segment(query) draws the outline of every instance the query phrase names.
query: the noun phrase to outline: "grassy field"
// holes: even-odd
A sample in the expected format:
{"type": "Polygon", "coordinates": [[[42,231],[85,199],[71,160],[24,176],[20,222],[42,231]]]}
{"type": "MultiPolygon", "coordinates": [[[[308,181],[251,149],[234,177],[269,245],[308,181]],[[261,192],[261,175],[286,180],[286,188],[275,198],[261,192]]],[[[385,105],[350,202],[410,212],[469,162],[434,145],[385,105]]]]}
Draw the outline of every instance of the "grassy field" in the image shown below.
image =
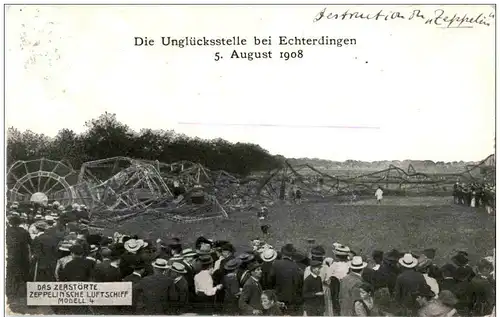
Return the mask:
{"type": "MultiPolygon", "coordinates": [[[[268,241],[277,248],[286,243],[292,243],[304,251],[307,246],[306,238],[314,238],[327,249],[330,257],[332,242],[338,242],[348,245],[356,251],[369,256],[374,249],[388,250],[394,247],[401,251],[409,251],[417,252],[430,247],[437,248],[436,264],[445,264],[457,249],[469,252],[472,265],[481,257],[492,254],[495,243],[495,218],[481,209],[474,209],[451,204],[450,197],[389,197],[384,199],[383,205],[376,205],[373,200],[364,200],[353,203],[339,204],[323,202],[304,202],[301,206],[280,204],[270,207],[270,223],[272,227],[272,235],[268,241]]],[[[116,231],[131,234],[137,233],[144,238],[155,240],[159,237],[164,239],[174,236],[180,237],[185,244],[193,244],[196,237],[201,235],[215,239],[227,239],[234,243],[239,250],[249,246],[249,240],[259,235],[260,231],[255,212],[232,212],[229,219],[220,220],[212,220],[188,224],[181,224],[162,219],[155,219],[151,216],[138,217],[127,221],[116,227],[116,231]]],[[[21,312],[32,314],[51,314],[50,307],[37,307],[25,308],[25,298],[20,298],[15,304],[21,312]]],[[[112,235],[114,231],[109,230],[103,234],[112,235]]]]}
{"type": "MultiPolygon", "coordinates": [[[[388,250],[394,248],[403,251],[419,252],[425,248],[437,248],[436,262],[443,264],[451,257],[456,250],[466,250],[469,254],[472,262],[483,256],[491,255],[495,244],[495,218],[481,209],[473,209],[462,206],[453,205],[448,197],[390,197],[385,199],[383,205],[376,205],[373,200],[356,202],[352,204],[335,204],[324,202],[305,202],[301,205],[288,205],[280,203],[270,207],[270,220],[272,234],[268,241],[277,248],[286,243],[292,243],[304,251],[307,246],[306,238],[314,238],[327,249],[330,255],[333,241],[345,244],[368,257],[374,249],[388,250]]],[[[124,233],[137,233],[142,237],[154,240],[159,237],[164,238],[175,236],[190,244],[200,235],[215,239],[231,240],[239,249],[249,246],[248,241],[261,233],[255,212],[232,212],[229,219],[211,220],[188,224],[174,223],[165,219],[155,219],[150,216],[137,217],[121,224],[115,229],[124,233]]]]}

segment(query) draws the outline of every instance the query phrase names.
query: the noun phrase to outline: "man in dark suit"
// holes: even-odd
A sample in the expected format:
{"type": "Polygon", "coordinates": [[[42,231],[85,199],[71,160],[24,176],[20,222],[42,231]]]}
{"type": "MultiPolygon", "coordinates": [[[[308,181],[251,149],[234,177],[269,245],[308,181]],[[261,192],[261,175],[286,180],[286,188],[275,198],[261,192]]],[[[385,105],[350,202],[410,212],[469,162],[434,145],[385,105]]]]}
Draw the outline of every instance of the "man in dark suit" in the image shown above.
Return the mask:
{"type": "Polygon", "coordinates": [[[64,282],[75,281],[80,281],[85,282],[90,281],[93,274],[93,270],[95,265],[95,262],[84,257],[84,251],[83,247],[79,244],[74,244],[70,249],[73,259],[65,265],[60,274],[60,280],[64,282]]]}
{"type": "Polygon", "coordinates": [[[118,282],[122,280],[121,273],[119,267],[119,251],[115,249],[104,248],[101,251],[102,262],[96,264],[94,268],[92,280],[96,282],[118,282]]]}
{"type": "Polygon", "coordinates": [[[321,269],[322,265],[322,261],[312,260],[310,264],[310,268],[311,272],[305,279],[303,289],[304,305],[304,309],[308,316],[322,316],[325,311],[325,297],[323,291],[323,283],[321,277],[319,276],[321,269]]]}
{"type": "Polygon", "coordinates": [[[415,270],[418,263],[418,260],[409,253],[407,253],[398,261],[402,269],[402,273],[397,278],[394,291],[394,298],[406,311],[406,315],[416,315],[419,308],[414,301],[413,294],[418,291],[423,284],[427,284],[423,275],[415,270]]]}
{"type": "Polygon", "coordinates": [[[189,302],[193,302],[196,296],[195,292],[194,277],[197,272],[195,272],[195,270],[193,266],[193,262],[195,261],[196,252],[189,248],[182,250],[182,254],[183,260],[181,263],[185,265],[186,272],[184,275],[188,284],[189,294],[189,302]]]}
{"type": "Polygon", "coordinates": [[[362,276],[363,269],[365,269],[367,265],[360,256],[354,256],[352,260],[349,262],[349,266],[350,272],[343,278],[340,281],[339,299],[341,314],[343,316],[354,316],[354,312],[355,290],[359,288],[363,281],[362,276]]]}
{"type": "Polygon", "coordinates": [[[143,277],[145,272],[145,264],[138,256],[135,260],[135,263],[131,263],[131,267],[133,271],[130,275],[126,276],[123,280],[125,282],[131,282],[134,284],[138,283],[143,277]]]}
{"type": "Polygon", "coordinates": [[[239,299],[239,308],[242,315],[257,315],[261,314],[263,309],[261,303],[261,299],[262,289],[259,281],[262,275],[262,271],[261,266],[258,262],[253,262],[248,266],[248,270],[250,273],[250,277],[245,283],[242,290],[241,295],[239,299]]]}
{"type": "Polygon", "coordinates": [[[168,292],[173,282],[171,278],[165,274],[168,267],[167,259],[156,259],[153,265],[154,273],[145,277],[133,287],[133,306],[134,314],[145,315],[166,315],[168,312],[168,292]]]}
{"type": "Polygon", "coordinates": [[[478,269],[478,273],[471,281],[467,290],[468,297],[470,298],[470,305],[469,310],[473,316],[482,316],[489,315],[493,312],[495,304],[495,281],[491,277],[491,273],[494,269],[493,264],[485,259],[483,259],[479,262],[478,269]]]}
{"type": "Polygon", "coordinates": [[[48,282],[55,281],[55,270],[59,253],[58,249],[59,241],[57,237],[45,232],[50,227],[44,222],[40,222],[36,224],[36,228],[43,233],[34,238],[32,246],[34,273],[34,281],[40,281],[48,282]]]}
{"type": "Polygon", "coordinates": [[[295,247],[291,244],[287,244],[281,248],[282,259],[274,261],[271,272],[272,276],[270,277],[272,285],[275,285],[275,288],[279,301],[284,302],[287,307],[287,314],[294,316],[302,315],[302,304],[303,300],[302,296],[303,278],[304,274],[296,262],[294,262],[292,258],[296,252],[295,247]]]}
{"type": "Polygon", "coordinates": [[[401,256],[399,251],[394,249],[389,252],[383,256],[383,260],[380,268],[373,273],[372,280],[375,290],[387,287],[392,296],[393,295],[396,280],[399,274],[398,261],[401,256]]]}
{"type": "Polygon", "coordinates": [[[456,270],[456,268],[451,264],[445,264],[440,270],[441,278],[437,281],[439,281],[439,291],[448,290],[453,292],[455,288],[457,283],[454,277],[456,270]]]}
{"type": "Polygon", "coordinates": [[[6,288],[7,296],[15,298],[19,296],[23,291],[25,284],[29,279],[29,271],[30,269],[29,262],[31,238],[28,232],[23,228],[19,227],[21,220],[19,216],[11,216],[9,219],[9,225],[6,229],[6,246],[7,250],[6,267],[7,271],[6,278],[6,288]]]}
{"type": "Polygon", "coordinates": [[[189,290],[188,283],[183,275],[187,273],[185,265],[180,262],[173,262],[170,268],[169,276],[173,281],[168,294],[169,308],[168,315],[180,315],[184,313],[190,312],[188,304],[189,298],[189,290]]]}

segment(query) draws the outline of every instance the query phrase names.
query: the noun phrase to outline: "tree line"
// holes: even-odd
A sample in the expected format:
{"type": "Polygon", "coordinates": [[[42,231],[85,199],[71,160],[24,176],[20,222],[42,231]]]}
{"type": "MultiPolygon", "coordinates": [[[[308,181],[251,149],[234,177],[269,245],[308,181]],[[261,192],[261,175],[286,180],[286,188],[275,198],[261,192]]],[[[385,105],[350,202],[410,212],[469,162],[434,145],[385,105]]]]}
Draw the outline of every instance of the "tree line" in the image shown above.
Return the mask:
{"type": "Polygon", "coordinates": [[[198,138],[192,138],[185,135],[176,133],[172,130],[162,130],[142,129],[138,132],[132,130],[126,125],[118,121],[115,114],[106,113],[85,123],[86,131],[80,134],[68,129],[61,129],[54,138],[28,131],[22,132],[13,127],[9,128],[7,134],[7,161],[8,167],[18,160],[35,160],[43,157],[48,159],[63,161],[70,164],[74,169],[78,169],[85,162],[118,156],[124,156],[137,159],[156,160],[166,163],[171,163],[184,160],[199,163],[212,170],[223,170],[241,176],[246,176],[252,172],[272,169],[278,167],[282,164],[283,156],[274,156],[258,145],[247,143],[231,143],[222,139],[206,140],[198,138]]]}

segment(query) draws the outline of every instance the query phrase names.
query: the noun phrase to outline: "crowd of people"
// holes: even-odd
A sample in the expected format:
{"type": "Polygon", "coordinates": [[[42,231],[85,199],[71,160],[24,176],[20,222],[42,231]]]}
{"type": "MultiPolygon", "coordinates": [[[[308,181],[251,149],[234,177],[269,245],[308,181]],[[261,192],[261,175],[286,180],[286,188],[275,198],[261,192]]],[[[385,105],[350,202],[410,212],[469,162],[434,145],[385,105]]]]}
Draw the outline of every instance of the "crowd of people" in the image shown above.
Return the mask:
{"type": "MultiPolygon", "coordinates": [[[[494,257],[483,258],[471,265],[467,252],[459,251],[444,266],[438,267],[433,260],[437,251],[430,248],[417,253],[395,251],[374,251],[368,259],[345,245],[333,242],[330,250],[310,239],[310,249],[303,253],[290,244],[276,248],[257,238],[249,242],[248,248],[237,250],[230,241],[214,241],[206,237],[198,237],[192,245],[172,236],[169,241],[141,239],[139,235],[115,233],[112,237],[90,233],[88,212],[84,206],[75,204],[68,211],[57,203],[44,207],[29,208],[27,213],[16,202],[9,207],[6,233],[7,255],[7,300],[26,295],[25,282],[30,281],[79,281],[112,282],[128,281],[133,283],[132,306],[57,306],[52,308],[55,314],[107,314],[172,315],[187,314],[218,315],[361,316],[483,316],[492,314],[495,304],[494,257]]],[[[259,218],[264,218],[267,211],[264,207],[259,214],[259,218]]],[[[261,227],[265,238],[269,233],[266,227],[261,227]]]]}
{"type": "Polygon", "coordinates": [[[488,214],[493,213],[495,208],[495,186],[488,184],[470,183],[468,184],[456,182],[453,188],[453,193],[454,203],[472,207],[474,208],[483,207],[487,210],[488,214]]]}

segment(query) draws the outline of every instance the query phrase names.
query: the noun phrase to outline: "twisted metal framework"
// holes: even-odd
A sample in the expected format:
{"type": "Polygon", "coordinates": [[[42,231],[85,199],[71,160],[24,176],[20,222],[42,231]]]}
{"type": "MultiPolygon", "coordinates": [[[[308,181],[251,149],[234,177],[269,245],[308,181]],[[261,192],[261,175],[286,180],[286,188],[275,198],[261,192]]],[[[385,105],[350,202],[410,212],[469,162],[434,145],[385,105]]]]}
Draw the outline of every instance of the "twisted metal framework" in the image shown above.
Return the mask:
{"type": "Polygon", "coordinates": [[[78,190],[80,199],[91,205],[93,209],[118,210],[131,210],[147,208],[155,202],[173,197],[172,193],[154,166],[144,162],[125,157],[115,157],[111,158],[88,162],[82,164],[78,179],[78,184],[75,186],[78,190]]]}
{"type": "Polygon", "coordinates": [[[19,161],[15,162],[9,169],[7,173],[8,200],[12,201],[27,202],[38,202],[46,204],[47,202],[57,200],[64,205],[70,205],[77,196],[74,190],[70,185],[76,181],[76,173],[70,165],[62,162],[42,158],[37,160],[19,161]],[[42,200],[38,201],[41,196],[42,200]]]}
{"type": "Polygon", "coordinates": [[[450,191],[452,186],[456,181],[473,182],[495,182],[495,164],[494,155],[491,155],[477,164],[467,166],[462,173],[430,174],[416,172],[411,163],[406,171],[393,165],[384,170],[352,176],[334,176],[321,171],[308,164],[297,165],[293,166],[286,160],[282,168],[270,171],[262,180],[257,190],[260,195],[266,197],[284,199],[286,192],[285,188],[294,185],[304,193],[314,196],[322,197],[356,193],[372,193],[377,187],[382,186],[387,189],[391,190],[409,192],[429,192],[450,191]]]}

